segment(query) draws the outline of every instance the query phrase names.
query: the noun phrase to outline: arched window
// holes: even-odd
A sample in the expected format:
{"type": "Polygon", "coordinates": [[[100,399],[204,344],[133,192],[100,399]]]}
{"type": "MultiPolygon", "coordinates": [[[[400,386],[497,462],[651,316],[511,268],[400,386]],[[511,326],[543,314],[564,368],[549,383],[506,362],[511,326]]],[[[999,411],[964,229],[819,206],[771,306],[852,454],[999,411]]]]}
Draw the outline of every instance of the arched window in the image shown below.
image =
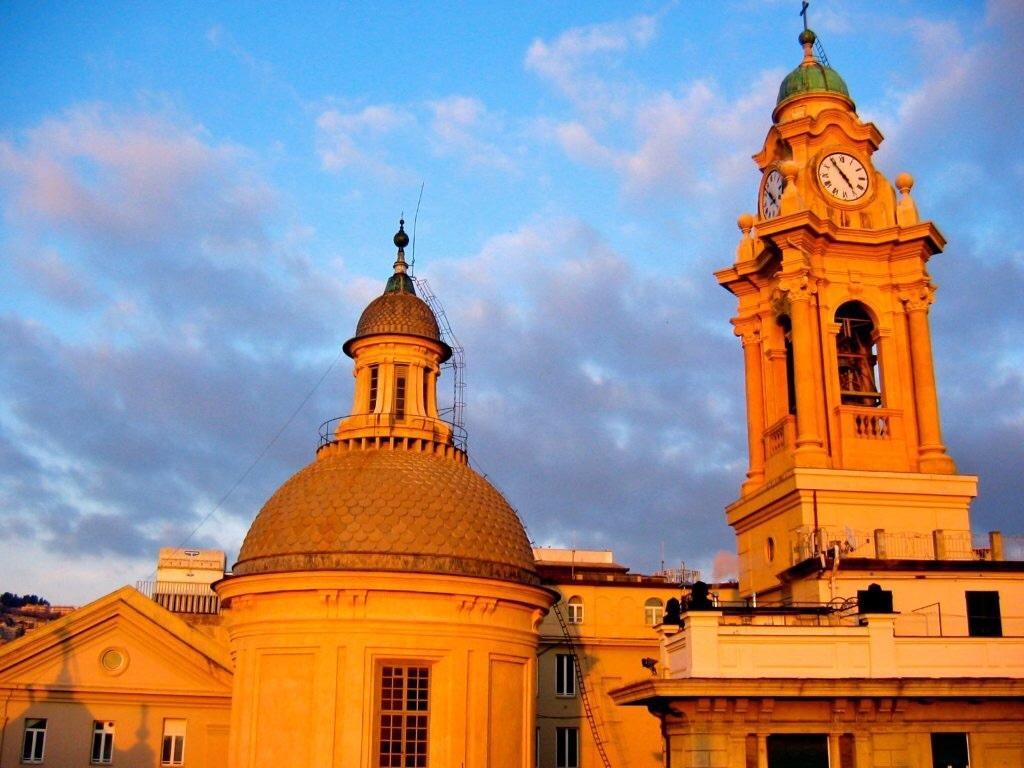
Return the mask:
{"type": "Polygon", "coordinates": [[[854,301],[845,303],[838,308],[834,320],[840,325],[836,340],[838,372],[842,404],[866,407],[881,407],[881,396],[878,384],[877,350],[875,342],[875,326],[863,304],[854,301]]]}
{"type": "Polygon", "coordinates": [[[644,618],[646,625],[653,626],[661,624],[664,612],[664,606],[662,601],[658,598],[653,597],[646,600],[644,607],[644,618]]]}
{"type": "Polygon", "coordinates": [[[577,596],[572,596],[567,602],[567,622],[571,624],[582,624],[584,619],[584,608],[582,599],[577,596]]]}

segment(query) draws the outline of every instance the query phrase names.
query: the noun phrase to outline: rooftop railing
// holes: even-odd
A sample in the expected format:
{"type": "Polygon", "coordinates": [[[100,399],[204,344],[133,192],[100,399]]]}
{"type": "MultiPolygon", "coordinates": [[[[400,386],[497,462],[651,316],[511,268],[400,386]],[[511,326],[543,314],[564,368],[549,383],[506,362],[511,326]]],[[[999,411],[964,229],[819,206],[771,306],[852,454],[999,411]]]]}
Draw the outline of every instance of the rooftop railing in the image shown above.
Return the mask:
{"type": "Polygon", "coordinates": [[[219,598],[209,584],[191,582],[139,581],[135,587],[138,591],[171,612],[191,614],[218,614],[220,605],[219,598]]]}
{"type": "Polygon", "coordinates": [[[451,441],[454,446],[462,451],[466,451],[468,442],[468,434],[465,428],[447,420],[421,416],[408,416],[403,419],[399,419],[393,414],[372,414],[360,413],[336,417],[323,422],[318,429],[320,447],[336,442],[337,438],[335,434],[338,426],[341,422],[353,416],[358,416],[368,420],[372,418],[372,423],[361,425],[359,429],[361,435],[368,429],[373,430],[376,437],[387,437],[393,428],[405,425],[420,426],[431,423],[444,424],[451,432],[451,441]]]}

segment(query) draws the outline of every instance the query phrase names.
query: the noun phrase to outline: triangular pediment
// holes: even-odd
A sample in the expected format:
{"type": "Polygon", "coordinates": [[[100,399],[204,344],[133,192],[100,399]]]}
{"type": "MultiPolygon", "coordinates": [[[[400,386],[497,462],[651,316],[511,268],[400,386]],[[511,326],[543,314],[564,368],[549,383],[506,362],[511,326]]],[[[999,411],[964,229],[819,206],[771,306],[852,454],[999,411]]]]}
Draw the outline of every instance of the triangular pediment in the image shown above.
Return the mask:
{"type": "Polygon", "coordinates": [[[131,691],[145,693],[224,696],[230,694],[232,672],[227,648],[130,587],[125,587],[71,613],[59,620],[36,630],[0,649],[0,687],[15,686],[38,690],[113,691],[131,691]]]}

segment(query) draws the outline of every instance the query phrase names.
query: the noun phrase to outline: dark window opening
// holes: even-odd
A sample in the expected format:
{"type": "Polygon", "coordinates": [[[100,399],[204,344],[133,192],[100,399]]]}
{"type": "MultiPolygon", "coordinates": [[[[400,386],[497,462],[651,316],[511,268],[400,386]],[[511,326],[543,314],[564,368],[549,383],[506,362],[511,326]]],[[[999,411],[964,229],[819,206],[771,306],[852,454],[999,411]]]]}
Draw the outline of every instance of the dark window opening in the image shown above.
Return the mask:
{"type": "Polygon", "coordinates": [[[766,737],[768,768],[829,768],[828,739],[827,734],[771,734],[766,737]]]}
{"type": "Polygon", "coordinates": [[[575,697],[576,693],[576,676],[575,657],[571,654],[556,654],[556,681],[555,692],[557,696],[575,697]]]}
{"type": "Polygon", "coordinates": [[[1002,637],[1001,615],[998,591],[965,591],[968,625],[968,632],[969,636],[986,637],[1002,637]]]}
{"type": "Polygon", "coordinates": [[[556,727],[556,757],[555,764],[556,768],[579,768],[579,730],[575,727],[556,727]]]}
{"type": "Polygon", "coordinates": [[[43,763],[47,720],[43,718],[26,718],[21,763],[43,763]]]}
{"type": "Polygon", "coordinates": [[[881,396],[878,386],[878,361],[874,325],[864,306],[857,302],[847,302],[836,311],[835,320],[840,326],[836,341],[837,349],[838,372],[842,404],[869,407],[881,407],[881,396]]]}
{"type": "Polygon", "coordinates": [[[403,366],[398,369],[396,380],[395,397],[395,413],[396,419],[401,420],[405,418],[406,410],[406,389],[407,373],[406,368],[403,366]]]}
{"type": "Polygon", "coordinates": [[[778,322],[783,331],[784,337],[785,361],[785,370],[787,390],[788,412],[791,416],[797,413],[797,405],[795,381],[794,354],[792,340],[792,330],[790,318],[784,315],[778,318],[778,322]]]}
{"type": "Polygon", "coordinates": [[[369,412],[373,412],[376,410],[378,398],[379,376],[379,372],[378,367],[375,365],[370,367],[370,379],[369,402],[369,412]]]}
{"type": "Polygon", "coordinates": [[[966,733],[932,733],[931,737],[932,763],[933,768],[969,768],[969,758],[968,737],[966,733]]]}

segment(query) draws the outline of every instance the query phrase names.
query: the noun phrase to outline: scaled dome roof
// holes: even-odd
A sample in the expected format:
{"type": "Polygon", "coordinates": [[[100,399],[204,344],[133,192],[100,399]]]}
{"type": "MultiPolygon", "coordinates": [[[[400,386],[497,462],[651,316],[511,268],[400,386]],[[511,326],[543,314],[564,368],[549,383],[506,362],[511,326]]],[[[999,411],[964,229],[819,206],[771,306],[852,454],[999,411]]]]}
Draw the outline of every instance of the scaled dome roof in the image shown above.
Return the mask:
{"type": "Polygon", "coordinates": [[[356,329],[355,338],[377,334],[408,334],[441,341],[439,329],[435,316],[427,304],[412,292],[386,292],[369,303],[360,317],[356,329]]]}
{"type": "Polygon", "coordinates": [[[365,570],[415,572],[478,577],[539,585],[531,546],[518,515],[492,486],[464,463],[450,456],[396,448],[357,449],[340,442],[322,449],[315,460],[289,479],[266,503],[249,529],[233,571],[236,576],[285,571],[328,570],[365,570]]]}

